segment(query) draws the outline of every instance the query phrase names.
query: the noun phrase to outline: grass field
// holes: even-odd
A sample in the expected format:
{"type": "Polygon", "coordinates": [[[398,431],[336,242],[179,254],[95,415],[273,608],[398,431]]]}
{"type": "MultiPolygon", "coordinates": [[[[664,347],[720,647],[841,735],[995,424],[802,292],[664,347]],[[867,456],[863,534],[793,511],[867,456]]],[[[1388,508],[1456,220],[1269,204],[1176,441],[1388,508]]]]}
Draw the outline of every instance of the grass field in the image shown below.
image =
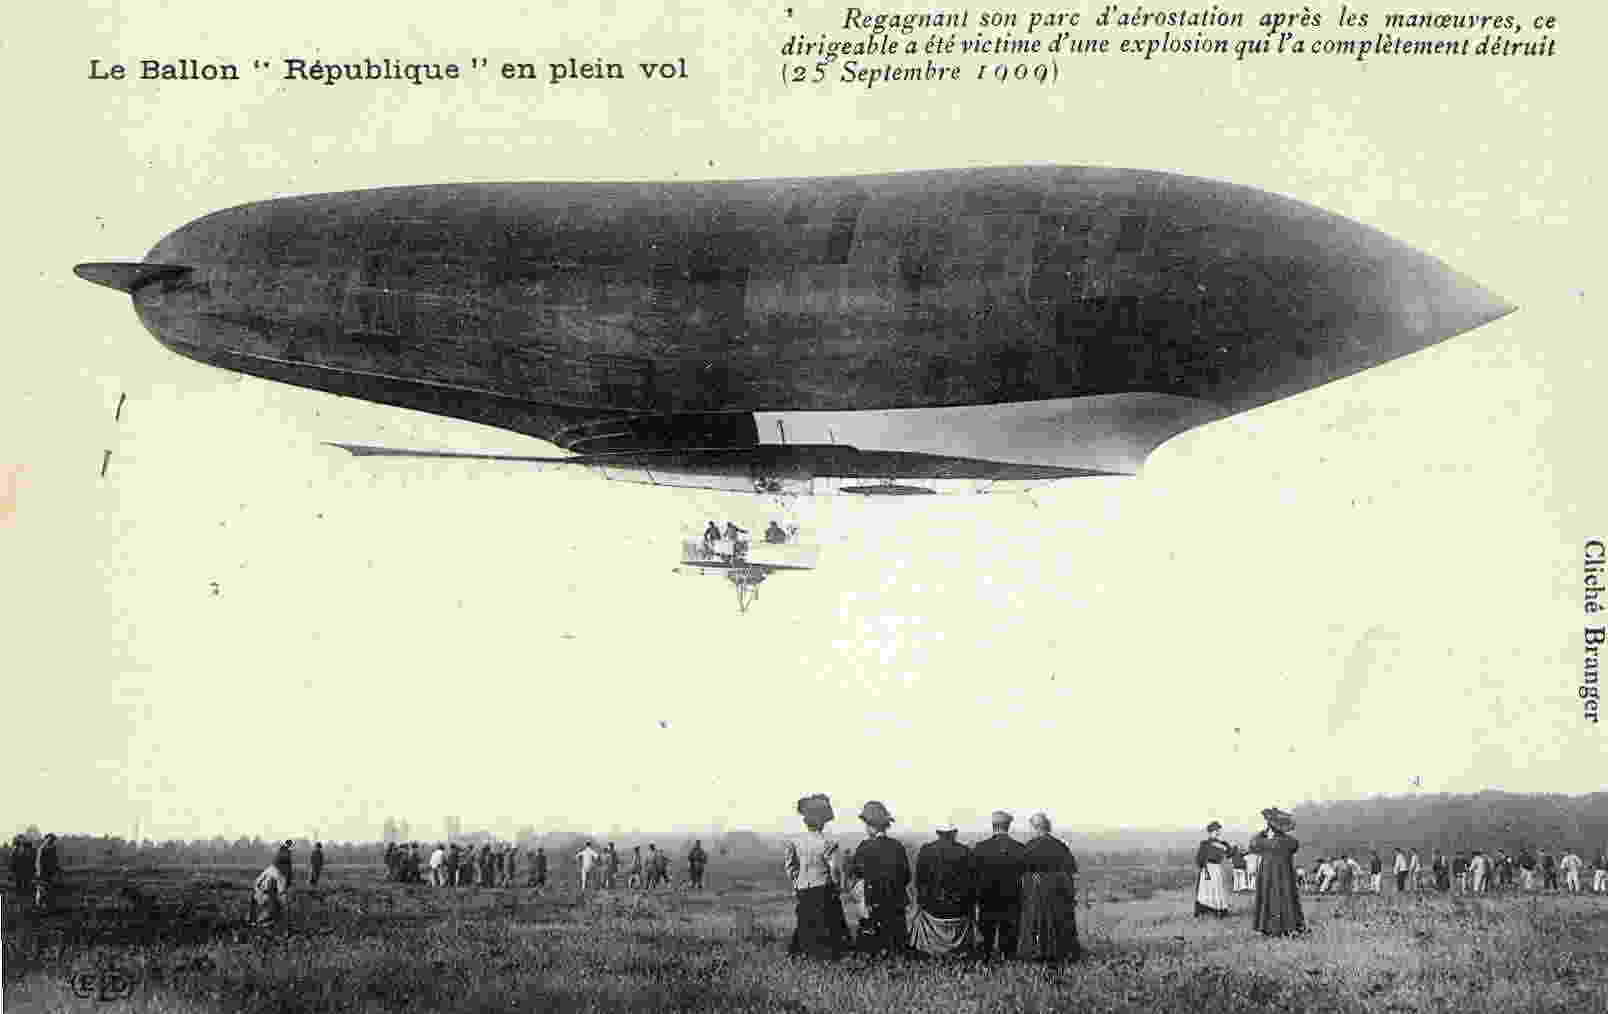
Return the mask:
{"type": "Polygon", "coordinates": [[[1223,922],[1192,919],[1187,870],[1099,868],[1080,883],[1085,961],[1059,970],[1017,965],[844,962],[827,967],[788,959],[784,951],[792,920],[790,897],[772,881],[713,878],[705,894],[616,892],[579,899],[571,888],[538,896],[532,889],[444,891],[383,883],[375,870],[332,868],[325,884],[296,896],[288,938],[276,939],[242,929],[253,869],[76,872],[59,911],[40,917],[5,903],[5,1011],[680,1011],[894,1012],[913,1011],[1608,1011],[1608,899],[1586,896],[1305,898],[1310,934],[1298,939],[1266,940],[1250,929],[1249,895],[1236,895],[1237,913],[1223,922]],[[74,991],[91,992],[98,971],[116,968],[125,974],[133,992],[116,999],[79,998],[74,991]]]}

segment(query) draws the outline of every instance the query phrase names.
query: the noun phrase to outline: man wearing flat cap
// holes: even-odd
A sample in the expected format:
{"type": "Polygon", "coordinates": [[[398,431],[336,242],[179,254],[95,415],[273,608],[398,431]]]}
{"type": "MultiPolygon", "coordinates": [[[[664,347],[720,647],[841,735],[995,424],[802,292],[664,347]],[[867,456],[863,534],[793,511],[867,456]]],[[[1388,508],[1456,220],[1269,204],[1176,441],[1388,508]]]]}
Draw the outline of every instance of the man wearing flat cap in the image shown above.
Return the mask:
{"type": "Polygon", "coordinates": [[[858,846],[849,864],[849,879],[862,882],[867,913],[860,923],[856,939],[856,949],[869,954],[902,954],[908,943],[906,911],[911,873],[909,859],[903,845],[887,833],[894,818],[882,802],[873,800],[866,803],[859,816],[867,829],[867,839],[858,846]]]}
{"type": "Polygon", "coordinates": [[[977,930],[979,951],[984,958],[995,956],[1009,958],[1015,954],[1021,903],[1020,879],[1023,869],[1025,846],[1009,835],[1013,815],[1004,811],[995,811],[991,816],[992,836],[972,847],[977,907],[977,930]]]}

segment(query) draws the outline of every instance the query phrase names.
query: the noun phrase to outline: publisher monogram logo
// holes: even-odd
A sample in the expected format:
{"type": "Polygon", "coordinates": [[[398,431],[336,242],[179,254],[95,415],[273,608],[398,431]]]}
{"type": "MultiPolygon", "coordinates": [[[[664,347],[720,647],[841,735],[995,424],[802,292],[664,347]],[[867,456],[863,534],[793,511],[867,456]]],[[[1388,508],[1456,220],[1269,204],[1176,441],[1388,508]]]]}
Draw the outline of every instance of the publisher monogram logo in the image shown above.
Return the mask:
{"type": "Polygon", "coordinates": [[[77,972],[71,976],[71,988],[74,995],[82,999],[93,999],[99,1002],[111,1002],[129,997],[133,992],[135,981],[133,974],[118,968],[103,968],[77,972]]]}

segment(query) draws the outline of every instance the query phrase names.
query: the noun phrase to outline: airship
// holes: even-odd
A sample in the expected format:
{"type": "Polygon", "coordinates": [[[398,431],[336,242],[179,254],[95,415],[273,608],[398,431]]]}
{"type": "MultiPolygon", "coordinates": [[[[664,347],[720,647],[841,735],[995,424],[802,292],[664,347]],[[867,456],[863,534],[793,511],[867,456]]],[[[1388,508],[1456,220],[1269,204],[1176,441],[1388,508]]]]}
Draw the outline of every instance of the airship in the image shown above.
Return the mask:
{"type": "Polygon", "coordinates": [[[911,495],[994,491],[1082,477],[1133,475],[1160,444],[1189,429],[1333,382],[1477,328],[1515,309],[1467,276],[1370,226],[1255,187],[1154,171],[1072,166],[1018,166],[817,178],[692,182],[541,182],[432,184],[274,198],[206,214],[162,238],[140,262],[78,264],[78,276],[129,295],[140,322],[167,349],[207,365],[318,391],[483,424],[547,442],[553,452],[499,454],[335,443],[354,454],[465,457],[590,468],[611,479],[764,494],[911,495]]]}

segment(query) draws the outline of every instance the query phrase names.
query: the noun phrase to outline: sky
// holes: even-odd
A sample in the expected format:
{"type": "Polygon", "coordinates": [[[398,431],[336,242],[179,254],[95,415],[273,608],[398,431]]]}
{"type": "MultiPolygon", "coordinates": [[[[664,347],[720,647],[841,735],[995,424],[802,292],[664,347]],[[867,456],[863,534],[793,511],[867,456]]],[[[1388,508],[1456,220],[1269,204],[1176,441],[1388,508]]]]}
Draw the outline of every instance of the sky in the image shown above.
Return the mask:
{"type": "Polygon", "coordinates": [[[754,7],[276,4],[273,18],[241,20],[194,0],[155,7],[105,3],[49,7],[5,60],[8,90],[40,97],[13,110],[12,202],[5,262],[13,354],[0,378],[0,615],[17,693],[0,753],[8,773],[0,822],[96,834],[375,837],[387,815],[426,829],[455,814],[467,828],[792,828],[797,796],[827,791],[845,816],[875,797],[912,829],[945,819],[980,828],[991,809],[1048,810],[1066,828],[1249,823],[1263,806],[1421,790],[1587,792],[1603,788],[1604,733],[1581,717],[1582,543],[1605,534],[1601,323],[1593,311],[1601,224],[1593,108],[1595,8],[1566,3],[1558,57],[1546,61],[1074,61],[1059,85],[784,86],[777,51],[789,31],[832,29],[837,7],[754,7]],[[510,433],[234,376],[172,355],[149,338],[123,297],[74,278],[75,262],[140,258],[163,234],[208,211],[283,194],[460,180],[713,179],[821,175],[1031,162],[1159,169],[1262,187],[1365,222],[1464,271],[1520,310],[1423,353],[1169,440],[1134,479],[1081,479],[1022,496],[775,501],[635,486],[496,463],[352,459],[324,441],[539,455],[551,447],[510,433]],[[90,81],[89,60],[348,58],[547,60],[594,53],[622,61],[686,55],[690,77],[669,83],[300,84],[256,74],[231,84],[90,81]],[[722,580],[674,572],[682,528],[709,518],[798,520],[823,549],[817,571],[773,578],[745,615],[722,580]]]}

